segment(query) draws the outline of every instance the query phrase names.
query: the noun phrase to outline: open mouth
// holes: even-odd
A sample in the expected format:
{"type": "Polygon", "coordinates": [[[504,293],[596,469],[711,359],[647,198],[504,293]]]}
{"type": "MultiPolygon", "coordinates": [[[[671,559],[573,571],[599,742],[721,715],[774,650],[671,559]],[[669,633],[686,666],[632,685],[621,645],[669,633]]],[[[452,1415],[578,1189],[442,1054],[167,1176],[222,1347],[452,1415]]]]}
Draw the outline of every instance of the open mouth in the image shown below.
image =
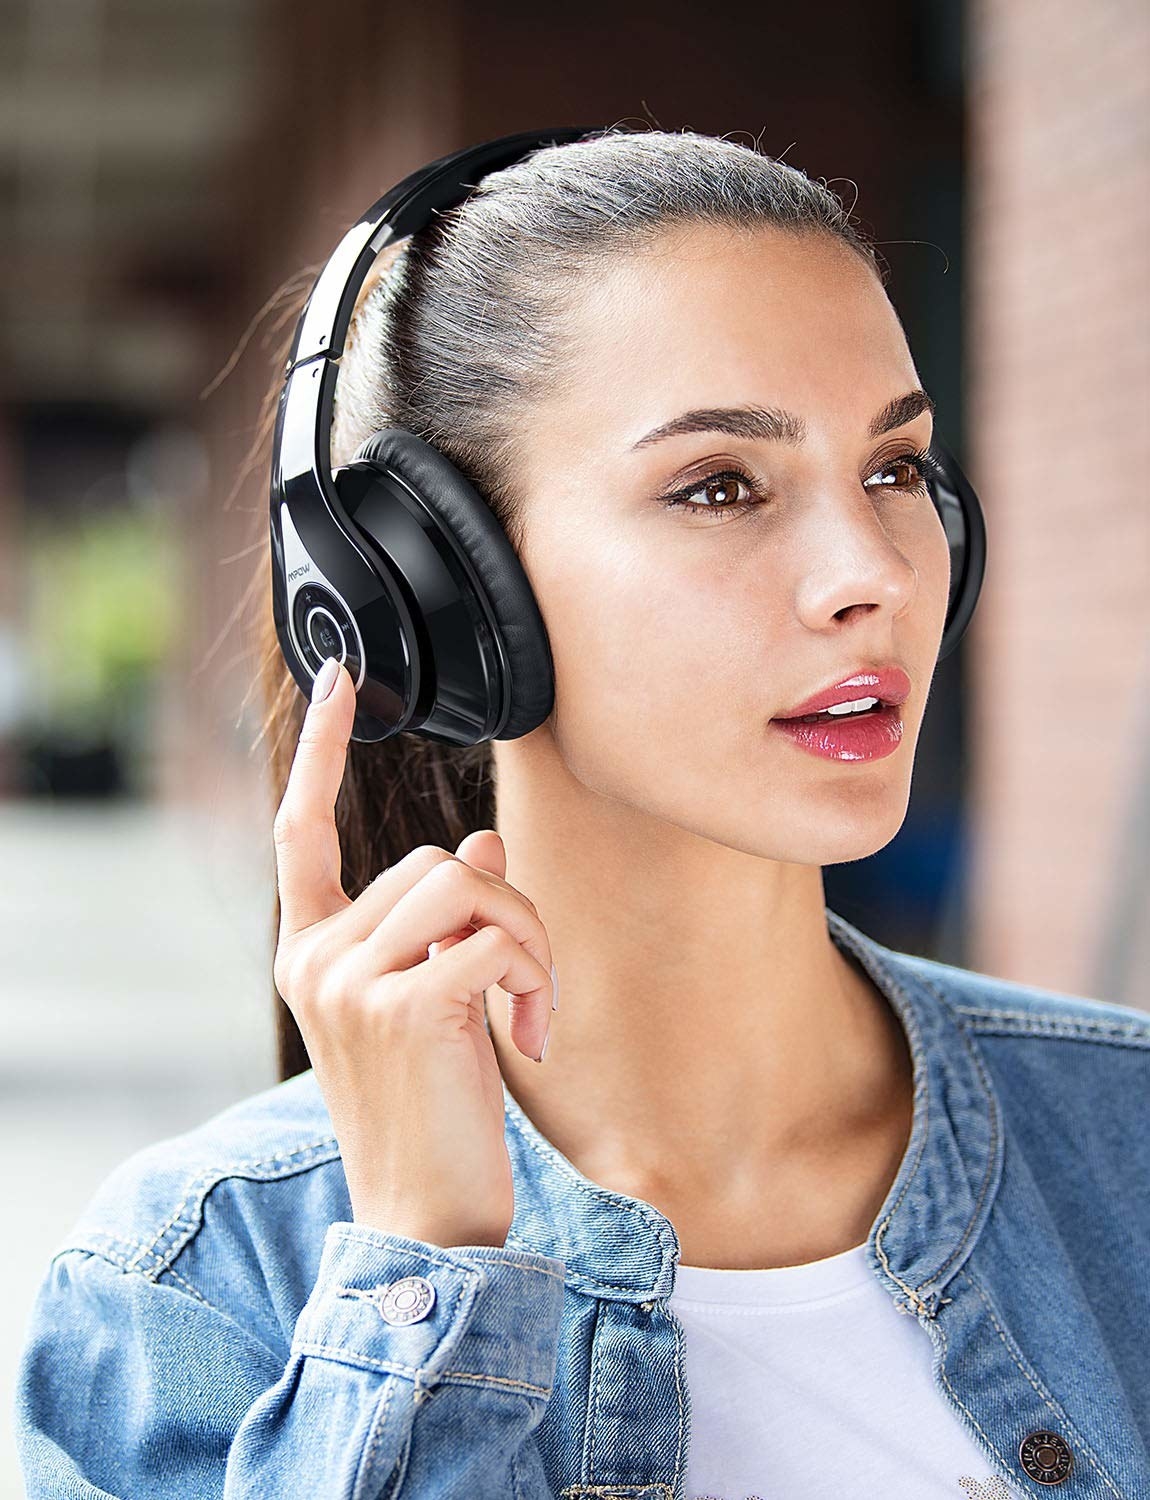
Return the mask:
{"type": "Polygon", "coordinates": [[[778,722],[791,723],[850,722],[856,719],[876,716],[893,706],[879,698],[866,708],[852,708],[844,705],[835,710],[825,710],[818,713],[782,719],[778,722]]]}
{"type": "Polygon", "coordinates": [[[903,739],[904,727],[900,705],[884,700],[862,699],[867,706],[855,708],[848,704],[839,705],[839,711],[825,710],[812,714],[771,720],[772,725],[797,748],[823,758],[845,762],[873,762],[894,753],[903,739]]]}

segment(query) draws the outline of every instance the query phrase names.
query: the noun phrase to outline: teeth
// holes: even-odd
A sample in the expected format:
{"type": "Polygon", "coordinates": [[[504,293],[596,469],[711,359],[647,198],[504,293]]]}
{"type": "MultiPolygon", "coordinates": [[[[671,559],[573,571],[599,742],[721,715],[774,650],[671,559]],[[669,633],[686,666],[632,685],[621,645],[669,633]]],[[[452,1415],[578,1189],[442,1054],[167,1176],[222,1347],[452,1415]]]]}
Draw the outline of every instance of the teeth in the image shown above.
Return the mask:
{"type": "Polygon", "coordinates": [[[869,697],[835,705],[820,712],[799,717],[795,722],[813,722],[824,721],[829,717],[843,717],[855,714],[867,712],[878,705],[881,701],[876,697],[869,697]]]}
{"type": "Polygon", "coordinates": [[[830,706],[824,712],[840,715],[849,713],[866,711],[877,704],[879,700],[875,697],[871,697],[830,706]]]}

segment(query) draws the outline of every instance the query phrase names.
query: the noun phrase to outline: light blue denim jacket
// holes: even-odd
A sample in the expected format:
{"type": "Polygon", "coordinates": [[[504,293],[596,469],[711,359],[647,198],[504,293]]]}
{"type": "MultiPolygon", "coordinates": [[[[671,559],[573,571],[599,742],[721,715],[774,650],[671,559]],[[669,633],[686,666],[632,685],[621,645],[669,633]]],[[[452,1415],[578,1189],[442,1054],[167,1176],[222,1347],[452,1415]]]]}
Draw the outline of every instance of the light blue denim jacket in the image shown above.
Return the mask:
{"type": "MultiPolygon", "coordinates": [[[[682,1500],[691,1427],[682,1327],[668,1306],[680,1250],[673,1224],[651,1204],[593,1184],[540,1134],[504,1087],[516,1209],[506,1246],[441,1247],[355,1224],[332,1126],[311,1070],[232,1106],[189,1132],[139,1151],[108,1176],[48,1265],[26,1334],[16,1397],[17,1434],[30,1497],[139,1500],[446,1500],[682,1500]]],[[[885,948],[827,909],[828,930],[840,950],[855,955],[894,1007],[908,1034],[915,1074],[913,1129],[900,1168],[868,1237],[867,1259],[879,1284],[932,1342],[934,1379],[945,1400],[1016,1494],[1075,1500],[1147,1500],[1150,1487],[1150,1016],[1130,1008],[1012,983],[885,948]],[[1053,1484],[1028,1477],[1019,1449],[1034,1432],[1053,1432],[1071,1458],[1070,1474],[1053,1484]]]]}

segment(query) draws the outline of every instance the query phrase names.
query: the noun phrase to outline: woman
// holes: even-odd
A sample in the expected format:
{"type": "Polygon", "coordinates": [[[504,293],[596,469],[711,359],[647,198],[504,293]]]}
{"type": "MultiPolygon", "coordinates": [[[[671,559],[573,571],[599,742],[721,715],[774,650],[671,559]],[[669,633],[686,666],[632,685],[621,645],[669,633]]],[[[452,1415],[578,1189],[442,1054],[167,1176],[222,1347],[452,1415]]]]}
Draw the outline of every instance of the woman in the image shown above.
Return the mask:
{"type": "Polygon", "coordinates": [[[925,483],[933,415],[873,254],[828,189],[753,149],[694,133],[608,131],[487,175],[469,200],[387,255],[360,302],[337,386],[333,461],[344,464],[386,423],[420,434],[473,479],[515,547],[545,619],[555,670],[554,712],[532,733],[463,750],[399,735],[375,745],[350,742],[356,689],[333,661],[304,705],[268,632],[263,668],[274,733],[282,1083],[117,1168],[50,1264],[21,1367],[18,1418],[30,1495],[424,1497],[940,1497],[1063,1494],[1132,1497],[1150,1484],[1145,1100],[1150,1019],[1126,1007],[1026,987],[888,950],[825,908],[821,866],[871,855],[899,831],[948,606],[949,544],[925,483]]]}

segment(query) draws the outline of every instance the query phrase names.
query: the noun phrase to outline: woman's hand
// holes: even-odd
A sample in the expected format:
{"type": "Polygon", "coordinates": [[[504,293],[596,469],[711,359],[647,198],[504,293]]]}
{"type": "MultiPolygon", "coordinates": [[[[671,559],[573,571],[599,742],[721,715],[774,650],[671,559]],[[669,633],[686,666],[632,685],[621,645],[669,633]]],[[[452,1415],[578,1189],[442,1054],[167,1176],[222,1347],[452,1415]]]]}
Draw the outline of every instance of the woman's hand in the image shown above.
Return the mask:
{"type": "Polygon", "coordinates": [[[453,854],[433,845],[419,846],[349,901],[340,884],[341,856],[334,813],[357,701],[352,680],[342,664],[328,698],[309,705],[274,830],[281,918],[273,970],[276,986],[300,1028],[339,1143],[355,1221],[441,1245],[504,1244],[514,1212],[513,1180],[505,1141],[502,1079],[483,1013],[484,990],[495,983],[512,993],[509,1035],[524,1055],[539,1058],[552,1012],[550,941],[532,902],[505,882],[506,860],[502,839],[492,828],[471,833],[453,854]]]}

